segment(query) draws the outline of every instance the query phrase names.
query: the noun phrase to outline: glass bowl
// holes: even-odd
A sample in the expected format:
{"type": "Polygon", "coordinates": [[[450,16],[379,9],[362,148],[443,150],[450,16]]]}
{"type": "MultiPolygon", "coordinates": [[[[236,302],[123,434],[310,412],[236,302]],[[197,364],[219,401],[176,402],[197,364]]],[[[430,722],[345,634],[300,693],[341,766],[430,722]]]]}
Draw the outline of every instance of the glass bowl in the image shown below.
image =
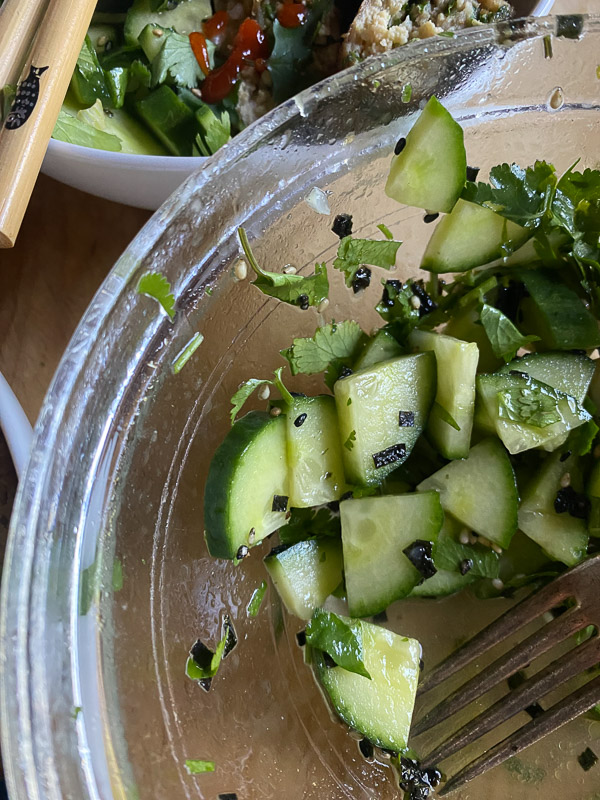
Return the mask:
{"type": "MultiPolygon", "coordinates": [[[[327,192],[331,211],[353,213],[356,234],[369,236],[384,221],[401,240],[399,279],[415,273],[430,226],[423,224],[422,213],[389,201],[382,188],[395,141],[408,130],[419,108],[434,92],[464,126],[469,162],[485,170],[506,159],[528,164],[544,156],[563,169],[580,157],[586,166],[598,164],[600,16],[525,20],[432,40],[367,61],[296,97],[238,137],[200,172],[191,177],[150,220],[116,264],[87,311],[57,371],[37,423],[32,455],[18,494],[2,586],[1,701],[3,757],[12,800],[75,798],[213,798],[232,791],[241,799],[391,798],[399,796],[387,761],[365,762],[348,732],[332,718],[294,640],[301,623],[285,615],[272,591],[255,619],[248,616],[246,606],[264,575],[259,548],[240,567],[208,558],[203,538],[202,493],[210,457],[229,426],[229,398],[244,378],[268,376],[282,362],[278,352],[296,335],[311,335],[324,320],[356,317],[367,331],[376,323],[377,284],[355,299],[337,274],[331,276],[331,304],[324,315],[280,305],[235,276],[238,225],[246,226],[260,264],[275,270],[291,263],[303,273],[334,256],[337,240],[331,231],[332,217],[320,216],[304,201],[315,185],[327,192]],[[197,638],[215,643],[224,613],[230,614],[240,639],[207,694],[184,674],[188,650],[197,638]],[[172,283],[177,312],[172,322],[151,299],[135,292],[140,275],[156,269],[172,283]],[[180,373],[173,374],[174,358],[198,330],[205,339],[180,373]],[[189,775],[186,759],[215,760],[215,773],[189,775]]],[[[584,775],[575,758],[598,735],[599,724],[582,719],[455,795],[462,800],[545,797],[590,800],[600,788],[598,769],[584,775]]],[[[439,602],[414,601],[396,604],[389,613],[390,624],[407,635],[424,635],[424,658],[430,665],[507,605],[502,598],[483,603],[459,599],[439,602]],[[423,608],[434,623],[429,633],[422,629],[423,608]]],[[[319,389],[318,380],[290,381],[295,389],[319,389]]]]}

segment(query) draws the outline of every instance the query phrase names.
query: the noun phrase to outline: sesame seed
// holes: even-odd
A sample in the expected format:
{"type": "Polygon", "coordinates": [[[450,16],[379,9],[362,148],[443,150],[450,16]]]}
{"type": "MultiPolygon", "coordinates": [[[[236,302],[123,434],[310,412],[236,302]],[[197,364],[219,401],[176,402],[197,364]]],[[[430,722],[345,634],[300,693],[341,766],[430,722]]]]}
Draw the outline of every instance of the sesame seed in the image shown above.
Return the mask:
{"type": "Polygon", "coordinates": [[[419,309],[421,305],[421,301],[419,297],[415,295],[413,295],[410,299],[410,303],[413,309],[419,309]]]}
{"type": "Polygon", "coordinates": [[[196,87],[193,87],[191,90],[192,94],[200,99],[202,99],[202,94],[201,90],[196,87]]]}
{"type": "Polygon", "coordinates": [[[293,265],[287,265],[282,271],[286,274],[296,274],[297,270],[293,265]]]}
{"type": "Polygon", "coordinates": [[[491,547],[493,551],[500,555],[503,551],[501,547],[494,543],[492,543],[491,547]]]}
{"type": "Polygon", "coordinates": [[[270,395],[270,388],[267,384],[260,389],[260,390],[258,394],[259,398],[259,399],[264,400],[268,399],[270,395]]]}
{"type": "Polygon", "coordinates": [[[248,540],[249,544],[253,544],[255,540],[256,536],[256,533],[255,528],[251,528],[251,529],[248,536],[248,540]]]}
{"type": "Polygon", "coordinates": [[[248,269],[246,263],[244,259],[238,258],[234,264],[234,268],[233,269],[235,278],[239,281],[244,280],[247,276],[248,269]]]}
{"type": "Polygon", "coordinates": [[[276,406],[274,406],[274,407],[270,409],[270,415],[274,417],[278,416],[282,413],[280,408],[276,406]]]}
{"type": "Polygon", "coordinates": [[[469,544],[470,538],[470,534],[469,530],[465,528],[461,531],[459,536],[459,540],[461,544],[465,545],[469,544]]]}
{"type": "Polygon", "coordinates": [[[330,301],[328,301],[330,300],[326,298],[322,300],[317,309],[319,313],[323,313],[328,306],[330,301]]]}
{"type": "Polygon", "coordinates": [[[163,36],[164,32],[162,29],[158,28],[154,28],[152,31],[152,33],[155,37],[159,38],[163,36]]]}
{"type": "Polygon", "coordinates": [[[491,543],[490,540],[485,537],[481,536],[479,536],[477,540],[480,544],[485,545],[483,546],[491,547],[491,543]]]}
{"type": "Polygon", "coordinates": [[[496,578],[492,580],[492,584],[493,588],[499,591],[501,591],[504,587],[504,583],[501,579],[497,578],[496,578]]]}
{"type": "Polygon", "coordinates": [[[571,485],[571,478],[570,473],[567,472],[561,477],[560,484],[562,488],[565,488],[571,485]]]}
{"type": "Polygon", "coordinates": [[[109,41],[107,35],[103,35],[98,38],[97,43],[96,43],[98,47],[104,47],[107,43],[109,41]]]}

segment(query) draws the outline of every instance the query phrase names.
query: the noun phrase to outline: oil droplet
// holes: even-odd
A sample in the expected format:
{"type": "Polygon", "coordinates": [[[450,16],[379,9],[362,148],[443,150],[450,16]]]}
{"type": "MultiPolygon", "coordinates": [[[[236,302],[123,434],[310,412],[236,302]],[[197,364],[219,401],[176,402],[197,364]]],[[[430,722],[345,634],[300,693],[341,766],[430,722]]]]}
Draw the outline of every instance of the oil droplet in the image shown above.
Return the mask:
{"type": "Polygon", "coordinates": [[[548,104],[552,110],[556,110],[560,109],[563,105],[565,100],[563,91],[561,87],[556,87],[551,93],[548,102],[548,104]]]}

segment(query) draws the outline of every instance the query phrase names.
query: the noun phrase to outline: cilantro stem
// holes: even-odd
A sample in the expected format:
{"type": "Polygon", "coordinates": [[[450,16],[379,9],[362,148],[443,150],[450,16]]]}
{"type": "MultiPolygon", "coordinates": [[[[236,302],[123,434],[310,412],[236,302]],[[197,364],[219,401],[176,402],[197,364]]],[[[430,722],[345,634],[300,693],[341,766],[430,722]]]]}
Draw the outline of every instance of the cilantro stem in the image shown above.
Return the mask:
{"type": "Polygon", "coordinates": [[[263,580],[258,588],[256,588],[252,595],[247,607],[247,612],[248,616],[253,618],[257,616],[259,612],[267,590],[267,582],[263,580]]]}
{"type": "Polygon", "coordinates": [[[199,346],[204,341],[204,336],[198,331],[188,342],[176,357],[172,363],[172,370],[174,374],[178,374],[180,372],[199,346]]]}

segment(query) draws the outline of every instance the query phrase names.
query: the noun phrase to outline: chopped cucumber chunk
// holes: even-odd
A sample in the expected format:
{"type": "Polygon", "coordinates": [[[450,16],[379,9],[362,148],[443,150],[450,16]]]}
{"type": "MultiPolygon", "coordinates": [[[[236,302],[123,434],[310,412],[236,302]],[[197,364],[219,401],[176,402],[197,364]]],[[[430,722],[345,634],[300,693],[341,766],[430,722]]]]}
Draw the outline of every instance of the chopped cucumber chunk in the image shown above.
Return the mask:
{"type": "Polygon", "coordinates": [[[433,491],[416,494],[363,498],[344,501],[340,506],[345,576],[349,610],[352,616],[365,617],[381,612],[394,601],[409,594],[424,577],[402,551],[416,541],[435,542],[443,522],[443,514],[438,493],[433,491]]]}
{"type": "Polygon", "coordinates": [[[473,422],[475,398],[475,382],[479,353],[477,345],[459,340],[447,335],[421,330],[413,330],[409,337],[409,344],[419,352],[432,350],[436,356],[437,370],[437,389],[435,401],[427,422],[426,431],[433,444],[445,458],[454,459],[467,457],[469,451],[473,422]],[[445,419],[445,415],[449,415],[459,428],[457,429],[445,419]]]}
{"type": "Polygon", "coordinates": [[[450,212],[459,197],[466,180],[466,158],[463,130],[436,98],[431,97],[407,136],[403,150],[394,157],[385,189],[387,195],[400,203],[425,209],[432,212],[450,212]]]}
{"type": "Polygon", "coordinates": [[[313,659],[317,676],[330,699],[336,712],[346,724],[366,737],[375,745],[398,752],[404,750],[407,746],[420,670],[421,647],[418,641],[400,636],[385,629],[366,622],[360,622],[365,666],[372,680],[339,667],[329,667],[321,652],[314,650],[313,659]]]}
{"type": "Polygon", "coordinates": [[[501,547],[507,547],[517,528],[518,493],[514,472],[505,449],[497,439],[488,439],[472,447],[466,459],[452,462],[419,484],[418,491],[438,490],[444,510],[475,532],[487,538],[501,547]]]}
{"type": "Polygon", "coordinates": [[[354,366],[356,370],[362,370],[384,361],[394,358],[402,354],[402,349],[394,337],[387,331],[383,329],[377,332],[373,337],[369,339],[357,360],[354,366]]]}
{"type": "Polygon", "coordinates": [[[149,24],[156,24],[164,28],[172,28],[181,34],[188,34],[197,31],[201,31],[203,20],[211,17],[213,13],[210,0],[180,0],[174,7],[161,11],[155,11],[152,0],[134,0],[127,13],[124,25],[124,33],[126,44],[131,45],[137,45],[139,36],[144,28],[149,24]]]}
{"type": "Polygon", "coordinates": [[[392,471],[406,460],[424,427],[434,398],[436,378],[435,358],[432,352],[409,355],[386,361],[338,380],[334,388],[346,475],[349,481],[356,484],[377,485],[392,471]]]}
{"type": "Polygon", "coordinates": [[[475,267],[486,264],[501,256],[506,248],[513,249],[523,244],[530,235],[529,231],[483,206],[459,199],[450,214],[442,218],[437,224],[427,246],[421,262],[421,268],[437,273],[454,272],[463,272],[475,267]]]}
{"type": "Polygon", "coordinates": [[[580,406],[574,398],[556,390],[546,384],[524,375],[497,373],[493,375],[480,375],[477,379],[477,391],[488,418],[493,424],[497,434],[512,455],[533,448],[555,449],[563,444],[567,433],[590,419],[590,415],[580,406]]]}
{"type": "Polygon", "coordinates": [[[286,524],[288,497],[288,481],[286,451],[286,416],[272,417],[267,413],[254,411],[237,420],[213,456],[206,483],[204,499],[205,536],[210,554],[215,557],[230,559],[241,557],[240,548],[257,544],[280,527],[286,524]]]}
{"type": "Polygon", "coordinates": [[[299,508],[319,505],[338,500],[345,490],[342,448],[339,438],[336,405],[333,397],[324,395],[317,397],[294,397],[292,406],[287,409],[287,446],[289,473],[289,490],[290,506],[299,508]]]}
{"type": "Polygon", "coordinates": [[[194,114],[169,86],[164,84],[142,99],[136,102],[135,106],[139,115],[149,128],[171,153],[176,156],[191,156],[196,127],[194,114]]]}
{"type": "Polygon", "coordinates": [[[498,370],[501,373],[521,372],[557,390],[575,398],[581,406],[583,403],[595,370],[595,362],[583,354],[556,352],[534,353],[515,359],[498,370]]]}
{"type": "Polygon", "coordinates": [[[316,608],[322,605],[325,600],[341,583],[343,579],[342,568],[343,564],[341,542],[336,539],[315,539],[298,543],[285,549],[275,548],[263,561],[280,596],[288,611],[301,619],[308,620],[316,608]]]}

